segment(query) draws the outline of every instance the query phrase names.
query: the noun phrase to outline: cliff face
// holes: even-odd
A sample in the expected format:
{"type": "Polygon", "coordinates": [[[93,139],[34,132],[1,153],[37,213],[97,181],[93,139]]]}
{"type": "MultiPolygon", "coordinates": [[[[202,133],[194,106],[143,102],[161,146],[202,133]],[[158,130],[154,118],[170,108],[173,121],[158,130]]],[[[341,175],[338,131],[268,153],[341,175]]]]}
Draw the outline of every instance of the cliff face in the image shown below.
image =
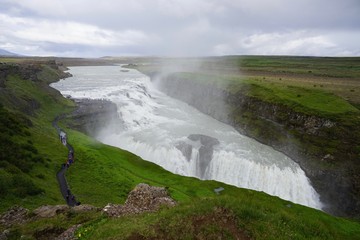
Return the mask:
{"type": "Polygon", "coordinates": [[[4,83],[7,76],[13,74],[19,75],[22,79],[26,79],[29,80],[34,81],[38,80],[37,75],[41,70],[41,66],[37,64],[10,64],[0,63],[0,84],[3,88],[5,86],[4,83]]]}
{"type": "Polygon", "coordinates": [[[18,75],[20,78],[32,81],[39,81],[39,74],[41,73],[42,69],[42,65],[45,65],[53,69],[58,71],[59,76],[59,79],[64,78],[71,76],[69,73],[63,72],[62,65],[58,65],[54,60],[51,60],[47,61],[40,61],[25,63],[17,64],[19,63],[0,63],[0,87],[5,87],[4,83],[8,75],[18,75]]]}
{"type": "Polygon", "coordinates": [[[14,108],[27,115],[33,116],[40,107],[40,103],[34,98],[32,98],[23,94],[20,96],[15,96],[14,91],[10,86],[8,87],[7,85],[11,78],[17,78],[23,80],[21,81],[29,82],[29,81],[35,84],[41,85],[45,84],[46,85],[52,82],[57,81],[62,78],[69,77],[71,74],[62,71],[54,60],[42,61],[39,60],[31,62],[30,59],[28,62],[16,63],[0,63],[0,91],[2,103],[5,105],[13,106],[14,108]]]}
{"type": "Polygon", "coordinates": [[[360,187],[358,165],[358,143],[360,142],[359,129],[346,123],[332,119],[301,113],[283,105],[270,103],[254,97],[247,96],[241,92],[231,92],[215,85],[205,83],[198,81],[192,81],[174,76],[161,78],[159,85],[162,91],[170,96],[183,101],[218,120],[231,125],[239,132],[253,138],[286,154],[299,164],[305,172],[320,195],[322,202],[326,205],[324,210],[336,215],[359,216],[360,212],[360,187]]]}
{"type": "Polygon", "coordinates": [[[111,102],[103,100],[79,99],[74,99],[78,109],[71,113],[70,117],[72,120],[69,126],[91,136],[97,136],[97,133],[105,126],[109,125],[114,121],[119,119],[117,113],[117,108],[115,104],[111,102]]]}

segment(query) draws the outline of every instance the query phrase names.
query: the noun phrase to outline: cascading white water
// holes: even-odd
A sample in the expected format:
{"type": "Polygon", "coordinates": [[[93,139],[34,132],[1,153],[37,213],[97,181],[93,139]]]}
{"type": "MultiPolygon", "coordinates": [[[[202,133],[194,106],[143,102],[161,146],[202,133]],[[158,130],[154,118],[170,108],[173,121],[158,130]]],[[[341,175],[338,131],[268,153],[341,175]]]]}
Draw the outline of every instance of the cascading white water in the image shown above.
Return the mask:
{"type": "Polygon", "coordinates": [[[213,179],[237,186],[266,192],[297,203],[320,209],[322,205],[316,192],[301,168],[285,155],[267,146],[240,134],[233,128],[199,112],[195,109],[180,101],[170,98],[155,88],[148,77],[135,70],[124,71],[120,66],[102,66],[90,67],[71,67],[70,72],[74,76],[51,85],[65,95],[69,95],[74,98],[106,99],[114,102],[117,106],[120,120],[112,126],[105,126],[97,138],[104,143],[128,150],[173,172],[182,175],[198,177],[204,179],[213,179]],[[218,144],[211,146],[212,156],[205,165],[201,161],[201,155],[203,143],[199,140],[192,140],[188,137],[193,134],[207,136],[218,140],[218,144]],[[181,150],[180,146],[187,146],[188,152],[181,150]],[[120,127],[120,131],[113,130],[120,127]]]}

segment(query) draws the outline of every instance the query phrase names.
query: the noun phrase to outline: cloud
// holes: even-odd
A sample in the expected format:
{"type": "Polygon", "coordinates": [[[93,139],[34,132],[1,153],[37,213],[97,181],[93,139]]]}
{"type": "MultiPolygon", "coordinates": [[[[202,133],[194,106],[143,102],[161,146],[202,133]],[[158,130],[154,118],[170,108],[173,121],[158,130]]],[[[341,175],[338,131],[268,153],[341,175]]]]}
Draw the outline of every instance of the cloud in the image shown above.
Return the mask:
{"type": "Polygon", "coordinates": [[[359,46],[355,46],[355,42],[360,38],[360,34],[354,34],[353,32],[341,33],[332,33],[304,30],[298,30],[294,31],[273,32],[261,33],[257,33],[246,35],[240,34],[233,39],[216,45],[212,49],[212,55],[230,55],[234,54],[253,55],[290,55],[313,56],[358,56],[360,52],[359,46]],[[342,38],[337,38],[333,36],[344,35],[347,34],[347,39],[353,39],[354,42],[350,42],[342,38]],[[345,40],[346,44],[343,44],[345,40]]]}
{"type": "Polygon", "coordinates": [[[143,31],[129,29],[121,31],[116,31],[107,29],[103,29],[92,25],[68,21],[64,21],[40,19],[35,20],[27,18],[16,17],[12,17],[4,14],[0,14],[0,24],[3,36],[0,40],[1,46],[8,49],[11,47],[17,47],[21,42],[25,42],[30,45],[22,48],[26,50],[34,50],[39,49],[39,45],[45,45],[50,43],[55,44],[72,46],[70,45],[83,45],[101,48],[114,46],[118,47],[138,45],[142,44],[149,40],[148,36],[143,31]],[[9,44],[8,40],[12,39],[18,44],[9,44]],[[38,47],[31,47],[31,42],[38,47]]]}
{"type": "Polygon", "coordinates": [[[257,34],[251,35],[240,42],[240,46],[250,52],[256,54],[275,55],[273,54],[282,55],[319,55],[325,49],[329,49],[336,48],[336,45],[324,36],[318,35],[312,35],[305,31],[296,31],[294,32],[277,33],[273,33],[257,34]]]}
{"type": "Polygon", "coordinates": [[[157,0],[157,5],[160,10],[160,12],[166,15],[170,15],[178,17],[184,17],[195,16],[200,17],[210,13],[215,14],[223,13],[225,9],[223,5],[221,5],[219,1],[209,0],[196,0],[198,1],[190,0],[157,0]]]}
{"type": "Polygon", "coordinates": [[[21,49],[32,49],[21,54],[49,53],[59,55],[78,53],[88,56],[97,54],[93,56],[128,54],[173,55],[189,55],[256,54],[344,55],[359,55],[360,29],[360,5],[358,0],[305,0],[299,1],[277,0],[266,1],[262,0],[135,0],[130,1],[120,0],[104,0],[100,1],[86,0],[0,0],[0,27],[1,31],[0,46],[6,46],[9,51],[9,45],[21,49]]]}
{"type": "Polygon", "coordinates": [[[135,30],[114,31],[105,29],[100,29],[99,27],[90,25],[73,22],[66,22],[43,20],[39,20],[35,21],[31,19],[12,17],[2,14],[0,14],[0,18],[1,24],[7,33],[17,38],[33,41],[64,43],[72,44],[72,43],[88,45],[101,46],[117,45],[118,46],[139,44],[147,40],[147,36],[143,32],[135,30]]]}

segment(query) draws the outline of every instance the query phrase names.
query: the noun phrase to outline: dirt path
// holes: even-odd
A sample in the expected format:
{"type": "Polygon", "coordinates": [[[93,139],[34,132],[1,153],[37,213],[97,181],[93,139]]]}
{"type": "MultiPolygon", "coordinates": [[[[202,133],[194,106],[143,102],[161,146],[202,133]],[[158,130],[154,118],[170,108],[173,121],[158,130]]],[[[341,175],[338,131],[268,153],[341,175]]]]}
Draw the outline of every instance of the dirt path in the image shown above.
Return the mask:
{"type": "Polygon", "coordinates": [[[68,153],[67,162],[61,165],[61,169],[60,170],[57,174],[57,179],[59,183],[60,190],[65,200],[69,206],[75,206],[80,204],[72,193],[68,185],[65,175],[67,170],[71,165],[73,163],[75,154],[74,149],[68,142],[66,137],[66,133],[57,125],[58,121],[65,117],[65,115],[61,115],[57,117],[53,121],[52,125],[57,131],[60,138],[60,142],[67,147],[68,151],[68,153]]]}

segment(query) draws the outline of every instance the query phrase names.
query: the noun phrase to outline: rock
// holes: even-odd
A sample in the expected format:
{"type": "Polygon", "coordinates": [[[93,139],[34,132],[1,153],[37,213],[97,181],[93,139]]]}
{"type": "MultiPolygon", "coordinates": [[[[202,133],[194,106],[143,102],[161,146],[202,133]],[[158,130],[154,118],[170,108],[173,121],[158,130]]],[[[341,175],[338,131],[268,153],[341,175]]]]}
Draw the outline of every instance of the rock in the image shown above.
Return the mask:
{"type": "Polygon", "coordinates": [[[7,228],[6,230],[5,230],[1,233],[0,234],[0,240],[7,240],[8,238],[8,236],[10,232],[7,228]]]}
{"type": "Polygon", "coordinates": [[[14,206],[0,216],[0,224],[6,227],[10,227],[17,224],[22,224],[26,222],[29,218],[28,216],[29,210],[24,208],[20,206],[14,206]]]}
{"type": "Polygon", "coordinates": [[[76,239],[75,234],[76,230],[83,225],[79,224],[77,225],[75,225],[68,229],[60,235],[59,236],[54,239],[56,240],[72,240],[76,239]]]}
{"type": "Polygon", "coordinates": [[[335,159],[334,156],[330,155],[332,154],[327,154],[320,160],[325,161],[330,161],[335,159]]]}
{"type": "MultiPolygon", "coordinates": [[[[85,133],[91,136],[97,136],[100,130],[102,130],[104,126],[111,125],[114,121],[118,122],[120,120],[117,111],[117,106],[113,103],[109,101],[103,100],[79,99],[75,99],[75,102],[78,108],[70,116],[72,120],[69,126],[85,133]]],[[[116,132],[121,130],[114,127],[112,130],[116,132]]]]}
{"type": "Polygon", "coordinates": [[[78,213],[79,212],[83,212],[96,211],[100,209],[96,207],[91,205],[86,204],[82,204],[77,206],[76,206],[72,208],[74,211],[78,213]]]}
{"type": "Polygon", "coordinates": [[[63,213],[70,209],[67,205],[53,205],[55,206],[49,205],[44,205],[34,210],[33,213],[36,216],[34,217],[45,218],[50,218],[55,216],[60,213],[63,213]]]}
{"type": "Polygon", "coordinates": [[[176,203],[169,195],[165,187],[156,187],[141,183],[134,188],[129,194],[127,199],[124,205],[109,204],[103,208],[103,212],[107,215],[111,217],[120,217],[118,216],[137,214],[145,212],[154,212],[160,209],[161,206],[165,206],[172,207],[176,205],[176,203]]]}

